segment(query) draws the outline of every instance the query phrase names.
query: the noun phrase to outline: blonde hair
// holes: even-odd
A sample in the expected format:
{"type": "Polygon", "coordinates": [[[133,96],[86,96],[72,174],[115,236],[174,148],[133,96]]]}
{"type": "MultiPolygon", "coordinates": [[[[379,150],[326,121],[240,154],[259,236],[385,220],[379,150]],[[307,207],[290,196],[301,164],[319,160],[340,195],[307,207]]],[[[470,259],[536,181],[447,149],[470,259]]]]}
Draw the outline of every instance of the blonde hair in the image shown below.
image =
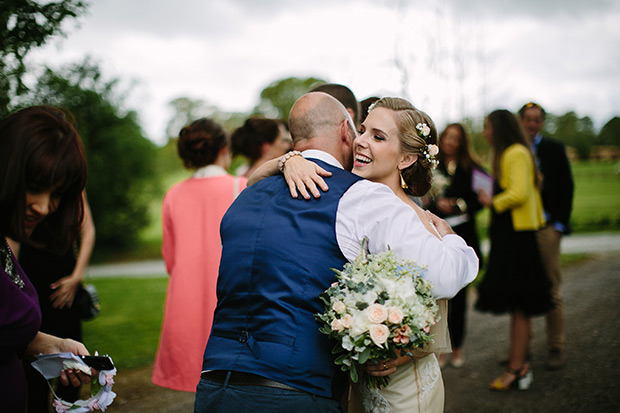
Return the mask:
{"type": "Polygon", "coordinates": [[[432,177],[432,162],[426,158],[425,153],[428,149],[428,145],[437,144],[437,131],[433,120],[424,112],[415,108],[411,103],[404,99],[393,97],[383,97],[371,106],[370,111],[380,107],[386,108],[396,112],[396,121],[399,133],[399,139],[402,153],[417,154],[419,159],[410,166],[401,171],[403,178],[409,187],[403,190],[407,193],[414,196],[421,196],[427,193],[431,187],[432,177]],[[429,127],[430,133],[425,137],[419,136],[418,124],[424,124],[429,127]]]}

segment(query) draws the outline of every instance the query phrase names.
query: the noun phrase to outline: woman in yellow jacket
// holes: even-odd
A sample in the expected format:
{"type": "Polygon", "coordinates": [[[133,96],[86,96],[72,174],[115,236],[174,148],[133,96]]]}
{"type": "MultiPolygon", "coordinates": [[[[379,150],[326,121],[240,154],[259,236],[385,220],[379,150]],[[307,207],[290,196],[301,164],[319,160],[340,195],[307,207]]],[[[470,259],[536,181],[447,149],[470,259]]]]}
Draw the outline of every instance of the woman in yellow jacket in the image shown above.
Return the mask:
{"type": "Polygon", "coordinates": [[[496,110],[487,117],[483,133],[492,148],[495,189],[492,197],[483,192],[478,193],[480,202],[492,209],[490,232],[491,247],[485,276],[478,287],[477,309],[498,314],[510,313],[510,352],[506,371],[490,384],[490,390],[507,390],[516,386],[522,390],[527,389],[531,383],[533,375],[527,357],[531,320],[531,316],[543,314],[549,311],[552,306],[550,291],[550,283],[542,263],[536,239],[536,231],[545,225],[539,189],[541,182],[532,153],[527,144],[518,119],[508,110],[496,110]]]}

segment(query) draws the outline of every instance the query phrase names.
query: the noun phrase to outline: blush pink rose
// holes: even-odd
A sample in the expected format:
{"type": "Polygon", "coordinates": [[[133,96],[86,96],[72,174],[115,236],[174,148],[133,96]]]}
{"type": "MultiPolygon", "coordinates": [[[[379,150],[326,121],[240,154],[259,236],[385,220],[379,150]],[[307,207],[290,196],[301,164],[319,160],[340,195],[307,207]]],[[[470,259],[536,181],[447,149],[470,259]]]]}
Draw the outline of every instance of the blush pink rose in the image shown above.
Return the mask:
{"type": "Polygon", "coordinates": [[[334,319],[333,321],[332,319],[331,327],[333,331],[337,331],[339,332],[344,330],[344,327],[342,321],[339,319],[334,319]]]}
{"type": "Polygon", "coordinates": [[[332,308],[335,312],[339,314],[343,314],[346,310],[346,306],[342,301],[338,301],[334,303],[333,302],[332,308]]]}
{"type": "Polygon", "coordinates": [[[403,311],[396,307],[390,307],[386,310],[388,311],[388,315],[387,319],[390,323],[395,324],[400,324],[402,321],[404,317],[403,311]]]}
{"type": "Polygon", "coordinates": [[[366,314],[369,322],[378,324],[386,321],[388,314],[386,307],[380,304],[375,303],[366,309],[366,314]]]}
{"type": "Polygon", "coordinates": [[[346,314],[341,320],[342,326],[346,329],[350,328],[352,324],[353,318],[350,314],[346,314]]]}
{"type": "Polygon", "coordinates": [[[439,149],[437,145],[431,144],[432,145],[428,145],[429,154],[432,156],[436,156],[439,152],[439,149]]]}
{"type": "Polygon", "coordinates": [[[390,332],[387,326],[380,324],[372,324],[369,328],[369,332],[371,340],[377,345],[380,346],[386,342],[389,337],[390,332]]]}

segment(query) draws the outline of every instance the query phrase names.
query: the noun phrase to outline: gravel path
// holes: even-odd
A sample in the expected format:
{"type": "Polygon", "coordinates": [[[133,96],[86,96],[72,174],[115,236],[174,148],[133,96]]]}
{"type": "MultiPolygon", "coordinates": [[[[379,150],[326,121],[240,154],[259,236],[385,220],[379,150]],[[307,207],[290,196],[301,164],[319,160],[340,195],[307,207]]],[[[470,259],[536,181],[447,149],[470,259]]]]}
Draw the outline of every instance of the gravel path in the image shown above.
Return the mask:
{"type": "MultiPolygon", "coordinates": [[[[563,292],[567,303],[567,363],[564,369],[553,372],[544,370],[544,321],[541,317],[534,319],[532,348],[533,356],[534,383],[528,391],[514,391],[499,393],[488,391],[486,386],[501,370],[497,361],[506,356],[508,347],[508,317],[483,314],[470,310],[468,317],[468,335],[465,342],[466,364],[459,370],[448,366],[444,371],[446,394],[446,413],[475,412],[615,412],[620,410],[620,312],[617,307],[620,302],[620,253],[610,251],[564,270],[563,292]]],[[[150,383],[151,366],[141,369],[119,372],[114,390],[119,394],[108,412],[192,412],[193,394],[163,389],[150,383]]],[[[475,291],[470,289],[470,305],[475,301],[475,291]]]]}

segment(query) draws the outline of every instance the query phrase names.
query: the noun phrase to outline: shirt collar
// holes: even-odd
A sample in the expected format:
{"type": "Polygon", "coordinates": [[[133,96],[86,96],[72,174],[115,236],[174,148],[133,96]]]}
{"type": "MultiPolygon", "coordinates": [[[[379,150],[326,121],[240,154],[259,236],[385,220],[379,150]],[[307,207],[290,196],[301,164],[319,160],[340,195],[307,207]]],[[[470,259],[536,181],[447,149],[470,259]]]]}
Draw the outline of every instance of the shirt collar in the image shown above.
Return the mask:
{"type": "Polygon", "coordinates": [[[309,149],[302,152],[302,156],[305,158],[312,158],[320,160],[325,162],[332,166],[337,167],[341,169],[344,169],[342,165],[337,161],[335,157],[328,153],[320,150],[314,149],[309,149]]]}
{"type": "Polygon", "coordinates": [[[225,169],[220,166],[214,164],[210,164],[195,171],[192,176],[194,178],[203,178],[219,176],[226,175],[227,173],[225,169]]]}

